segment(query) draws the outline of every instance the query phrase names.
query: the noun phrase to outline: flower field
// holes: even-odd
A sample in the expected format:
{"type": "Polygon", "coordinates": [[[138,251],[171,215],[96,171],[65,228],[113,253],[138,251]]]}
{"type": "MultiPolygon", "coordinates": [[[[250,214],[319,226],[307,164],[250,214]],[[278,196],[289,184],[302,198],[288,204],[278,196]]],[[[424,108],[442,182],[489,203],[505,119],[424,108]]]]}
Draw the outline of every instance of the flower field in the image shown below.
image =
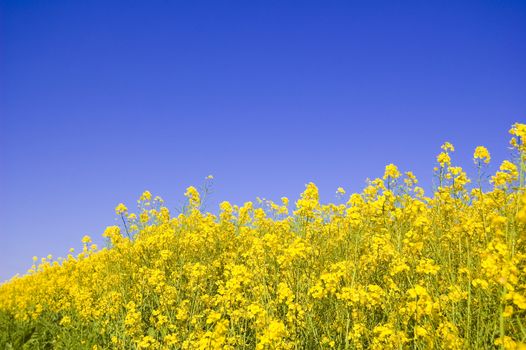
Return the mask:
{"type": "Polygon", "coordinates": [[[512,159],[504,161],[497,172],[488,178],[482,176],[491,158],[485,147],[476,147],[473,158],[479,177],[470,180],[463,169],[453,164],[454,146],[446,141],[437,157],[434,193],[427,197],[411,172],[402,173],[394,164],[386,165],[384,177],[370,181],[362,193],[347,195],[340,187],[337,192],[340,201],[335,204],[320,204],[317,187],[309,182],[297,203],[291,203],[284,197],[278,203],[262,200],[237,206],[223,201],[218,216],[201,211],[201,194],[192,186],[186,192],[187,204],[182,214],[174,215],[164,206],[163,200],[147,191],[141,195],[136,214],[120,203],[115,209],[123,224],[105,229],[106,247],[98,248],[85,236],[82,251],[54,261],[52,257],[37,259],[26,275],[14,278],[0,286],[0,349],[434,349],[526,349],[526,197],[524,193],[526,162],[526,124],[514,124],[511,129],[512,159]]]}

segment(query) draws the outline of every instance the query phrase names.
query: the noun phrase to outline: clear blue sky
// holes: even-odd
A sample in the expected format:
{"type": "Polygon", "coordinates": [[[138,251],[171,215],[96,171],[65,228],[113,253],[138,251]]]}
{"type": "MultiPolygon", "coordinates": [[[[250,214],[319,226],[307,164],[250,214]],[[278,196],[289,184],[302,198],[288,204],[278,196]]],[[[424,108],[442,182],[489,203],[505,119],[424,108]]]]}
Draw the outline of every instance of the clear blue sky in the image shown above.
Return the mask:
{"type": "Polygon", "coordinates": [[[185,187],[201,183],[207,174],[216,176],[212,207],[222,199],[240,203],[260,197],[277,199],[284,194],[294,199],[310,180],[318,184],[323,200],[331,200],[338,185],[354,192],[363,188],[366,178],[381,176],[385,165],[392,162],[404,170],[413,170],[425,187],[430,189],[432,169],[440,144],[448,139],[458,148],[453,160],[472,172],[471,155],[476,145],[487,145],[493,157],[492,171],[507,155],[508,129],[513,122],[526,120],[526,1],[52,1],[0,1],[0,281],[27,270],[33,255],[66,255],[68,247],[80,247],[80,237],[89,233],[99,244],[104,227],[115,223],[114,206],[121,201],[131,206],[145,188],[164,197],[170,209],[182,204],[185,187]]]}

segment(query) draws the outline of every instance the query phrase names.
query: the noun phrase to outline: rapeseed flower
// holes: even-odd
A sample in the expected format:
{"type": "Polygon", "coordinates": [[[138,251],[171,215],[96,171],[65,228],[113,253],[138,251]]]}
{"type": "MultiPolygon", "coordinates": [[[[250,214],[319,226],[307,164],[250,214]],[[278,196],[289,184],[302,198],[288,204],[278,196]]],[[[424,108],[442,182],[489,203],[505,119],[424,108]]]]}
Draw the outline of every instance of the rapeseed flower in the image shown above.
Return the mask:
{"type": "MultiPolygon", "coordinates": [[[[517,123],[511,127],[513,158],[502,162],[483,192],[479,183],[474,187],[465,170],[452,162],[453,145],[447,142],[442,145],[436,166],[437,187],[428,195],[418,186],[413,172],[402,172],[393,164],[387,165],[383,174],[369,181],[361,192],[351,194],[345,203],[322,203],[316,184],[308,183],[296,203],[283,196],[277,203],[264,199],[237,205],[222,201],[217,214],[202,212],[201,195],[194,186],[186,190],[187,205],[175,217],[161,198],[146,191],[139,196],[137,213],[130,212],[122,202],[115,209],[119,224],[104,229],[105,246],[100,250],[87,235],[81,239],[82,247],[77,254],[73,248],[65,258],[33,257],[31,269],[24,275],[15,277],[0,286],[0,348],[28,348],[48,344],[55,348],[110,349],[370,349],[431,348],[444,349],[491,348],[524,349],[524,320],[526,309],[526,193],[524,186],[526,125],[517,123]]],[[[491,159],[486,147],[478,146],[473,154],[478,170],[491,159]]],[[[336,190],[339,199],[346,193],[341,187],[336,190]]]]}

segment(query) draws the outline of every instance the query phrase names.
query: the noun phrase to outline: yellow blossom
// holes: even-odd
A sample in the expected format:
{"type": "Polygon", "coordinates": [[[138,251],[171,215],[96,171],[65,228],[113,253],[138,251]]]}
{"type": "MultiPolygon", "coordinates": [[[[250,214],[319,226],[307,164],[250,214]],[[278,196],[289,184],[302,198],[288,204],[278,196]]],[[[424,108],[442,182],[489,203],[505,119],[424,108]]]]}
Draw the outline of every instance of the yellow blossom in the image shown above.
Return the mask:
{"type": "Polygon", "coordinates": [[[385,170],[383,178],[384,179],[389,179],[387,178],[396,179],[401,176],[401,174],[398,169],[394,164],[390,164],[385,167],[385,170]]]}
{"type": "Polygon", "coordinates": [[[482,161],[487,164],[488,163],[489,163],[491,158],[488,150],[483,146],[479,146],[475,149],[473,157],[476,165],[480,161],[482,161]]]}
{"type": "Polygon", "coordinates": [[[140,199],[142,201],[147,201],[151,200],[152,194],[148,191],[144,191],[141,196],[140,199]]]}
{"type": "Polygon", "coordinates": [[[119,215],[123,214],[128,211],[127,207],[122,203],[119,203],[115,209],[116,214],[119,215]]]}

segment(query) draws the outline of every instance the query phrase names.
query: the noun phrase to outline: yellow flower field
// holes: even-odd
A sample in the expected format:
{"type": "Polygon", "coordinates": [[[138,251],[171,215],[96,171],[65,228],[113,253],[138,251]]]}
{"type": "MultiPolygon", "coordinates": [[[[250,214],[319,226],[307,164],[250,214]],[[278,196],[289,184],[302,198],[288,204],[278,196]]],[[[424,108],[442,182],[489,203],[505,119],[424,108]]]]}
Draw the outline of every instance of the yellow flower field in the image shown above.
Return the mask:
{"type": "MultiPolygon", "coordinates": [[[[446,141],[437,157],[435,194],[426,196],[411,172],[403,173],[393,164],[388,165],[382,178],[372,180],[362,193],[347,195],[342,187],[336,190],[342,204],[320,204],[316,185],[309,183],[298,201],[291,205],[286,197],[278,203],[263,201],[236,206],[223,201],[218,215],[202,212],[200,193],[192,186],[186,191],[188,203],[183,214],[172,216],[159,197],[154,197],[147,191],[140,196],[138,213],[132,213],[123,203],[116,206],[116,214],[123,219],[121,226],[109,226],[103,234],[108,246],[98,249],[86,235],[83,240],[84,251],[56,260],[42,258],[23,277],[16,277],[0,286],[0,349],[410,349],[526,349],[526,197],[524,193],[526,162],[526,124],[516,124],[510,129],[513,158],[503,162],[488,184],[482,177],[470,180],[463,169],[453,164],[454,146],[446,141]]],[[[480,175],[490,161],[490,154],[485,147],[474,149],[474,164],[480,175]]]]}

